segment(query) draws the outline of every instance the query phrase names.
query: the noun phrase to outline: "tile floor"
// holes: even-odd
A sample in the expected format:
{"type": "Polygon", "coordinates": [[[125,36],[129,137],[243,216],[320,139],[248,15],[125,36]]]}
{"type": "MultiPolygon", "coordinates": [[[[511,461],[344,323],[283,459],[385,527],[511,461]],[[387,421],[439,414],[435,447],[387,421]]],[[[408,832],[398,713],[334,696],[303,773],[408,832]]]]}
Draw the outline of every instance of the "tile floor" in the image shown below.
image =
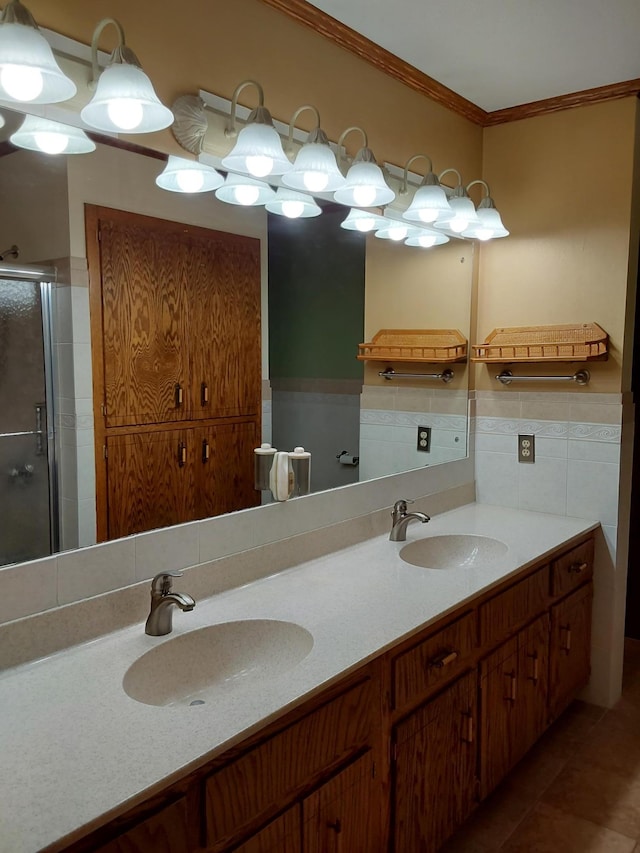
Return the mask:
{"type": "Polygon", "coordinates": [[[625,652],[625,670],[622,700],[610,711],[576,701],[550,729],[540,741],[443,849],[442,853],[601,853],[640,853],[640,641],[627,641],[625,652]]]}

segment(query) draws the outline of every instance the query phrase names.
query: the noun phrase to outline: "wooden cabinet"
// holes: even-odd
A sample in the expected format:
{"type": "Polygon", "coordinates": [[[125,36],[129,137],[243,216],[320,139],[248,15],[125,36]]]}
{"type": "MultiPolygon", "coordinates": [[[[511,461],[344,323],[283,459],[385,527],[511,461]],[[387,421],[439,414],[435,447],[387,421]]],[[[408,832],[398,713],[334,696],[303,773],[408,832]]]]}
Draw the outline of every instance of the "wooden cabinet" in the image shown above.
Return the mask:
{"type": "Polygon", "coordinates": [[[259,240],[88,205],[86,219],[89,257],[96,461],[97,528],[99,541],[257,505],[260,496],[253,488],[253,448],[261,443],[261,395],[260,244],[259,240]],[[195,428],[201,423],[203,432],[197,436],[195,428]]]}
{"type": "Polygon", "coordinates": [[[153,853],[189,853],[193,849],[192,832],[188,822],[186,800],[182,798],[153,815],[99,848],[91,848],[98,853],[153,853]]]}
{"type": "Polygon", "coordinates": [[[232,848],[233,853],[301,853],[301,812],[300,805],[289,808],[286,812],[238,846],[232,848]]]}
{"type": "Polygon", "coordinates": [[[396,726],[394,737],[393,832],[395,853],[410,851],[433,853],[469,815],[475,802],[476,747],[475,743],[476,677],[475,671],[463,677],[396,726]]]}
{"type": "Polygon", "coordinates": [[[585,686],[589,680],[590,666],[592,584],[589,583],[570,595],[560,603],[551,607],[550,678],[550,710],[552,717],[556,716],[567,706],[578,690],[585,686]]]}

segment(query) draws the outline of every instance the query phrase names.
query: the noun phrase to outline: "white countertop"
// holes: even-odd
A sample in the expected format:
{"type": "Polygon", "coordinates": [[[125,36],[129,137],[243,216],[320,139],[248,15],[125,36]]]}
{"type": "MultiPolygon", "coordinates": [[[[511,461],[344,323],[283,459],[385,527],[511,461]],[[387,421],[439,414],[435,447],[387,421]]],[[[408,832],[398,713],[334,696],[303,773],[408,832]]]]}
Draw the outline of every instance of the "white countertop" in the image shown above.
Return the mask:
{"type": "MultiPolygon", "coordinates": [[[[147,637],[141,624],[0,674],[0,849],[4,853],[32,853],[60,841],[79,837],[221,752],[289,709],[468,600],[570,540],[597,527],[596,522],[473,504],[434,517],[429,525],[413,523],[407,529],[407,542],[436,534],[465,533],[495,537],[510,546],[505,556],[488,567],[435,570],[410,566],[397,556],[404,543],[392,543],[384,535],[197,603],[193,613],[174,612],[174,633],[164,638],[147,637]],[[222,691],[219,699],[196,707],[177,705],[158,707],[139,703],[123,692],[122,679],[129,666],[146,651],[179,635],[207,625],[241,619],[274,619],[298,623],[313,635],[313,647],[308,656],[288,672],[261,682],[258,690],[222,691]]],[[[175,588],[188,592],[188,572],[175,588]]]]}

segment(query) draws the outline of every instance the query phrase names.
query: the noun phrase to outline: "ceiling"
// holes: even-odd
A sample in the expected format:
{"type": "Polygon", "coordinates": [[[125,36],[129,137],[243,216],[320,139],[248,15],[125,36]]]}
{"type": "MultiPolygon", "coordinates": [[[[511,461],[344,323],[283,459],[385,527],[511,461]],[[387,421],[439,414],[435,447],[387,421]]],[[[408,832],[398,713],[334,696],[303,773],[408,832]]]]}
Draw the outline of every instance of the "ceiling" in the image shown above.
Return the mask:
{"type": "Polygon", "coordinates": [[[640,0],[466,0],[312,0],[312,4],[488,112],[585,90],[640,78],[640,0]]]}

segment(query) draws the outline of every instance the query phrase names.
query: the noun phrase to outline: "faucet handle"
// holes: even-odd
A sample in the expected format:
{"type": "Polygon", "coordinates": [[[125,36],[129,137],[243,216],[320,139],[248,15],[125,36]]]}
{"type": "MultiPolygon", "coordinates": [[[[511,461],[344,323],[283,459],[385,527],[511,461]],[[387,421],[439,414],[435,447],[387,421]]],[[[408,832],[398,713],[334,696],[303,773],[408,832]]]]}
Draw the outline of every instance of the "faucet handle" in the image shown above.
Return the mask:
{"type": "Polygon", "coordinates": [[[407,512],[407,505],[415,502],[414,500],[406,499],[401,499],[396,501],[393,508],[393,515],[403,514],[407,512]]]}
{"type": "Polygon", "coordinates": [[[159,573],[153,578],[151,588],[152,593],[164,595],[168,594],[171,590],[172,586],[172,578],[182,577],[184,572],[178,571],[171,571],[169,572],[163,572],[159,573]]]}

